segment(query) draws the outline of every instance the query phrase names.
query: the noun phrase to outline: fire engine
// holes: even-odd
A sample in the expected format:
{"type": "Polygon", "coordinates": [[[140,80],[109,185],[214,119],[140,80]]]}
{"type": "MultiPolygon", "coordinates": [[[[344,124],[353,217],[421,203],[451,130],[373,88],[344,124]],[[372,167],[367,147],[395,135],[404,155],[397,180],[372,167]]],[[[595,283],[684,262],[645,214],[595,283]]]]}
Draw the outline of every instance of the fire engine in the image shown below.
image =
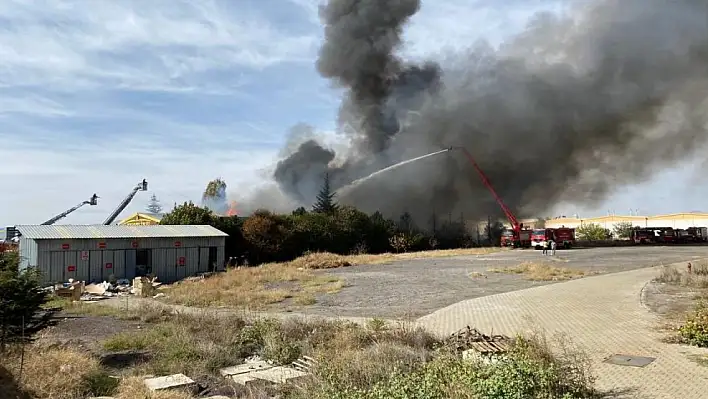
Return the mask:
{"type": "Polygon", "coordinates": [[[549,240],[554,240],[556,243],[558,248],[570,249],[575,243],[575,228],[570,228],[563,227],[559,228],[555,228],[533,229],[531,245],[535,249],[540,249],[544,247],[549,240]]]}

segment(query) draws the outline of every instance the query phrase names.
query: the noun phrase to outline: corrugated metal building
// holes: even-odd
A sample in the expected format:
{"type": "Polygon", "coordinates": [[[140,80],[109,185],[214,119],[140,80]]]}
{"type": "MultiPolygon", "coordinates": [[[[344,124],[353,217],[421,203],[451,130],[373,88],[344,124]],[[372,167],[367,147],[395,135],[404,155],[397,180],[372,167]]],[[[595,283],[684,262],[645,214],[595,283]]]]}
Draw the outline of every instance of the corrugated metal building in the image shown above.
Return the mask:
{"type": "Polygon", "coordinates": [[[118,279],[128,279],[152,273],[162,282],[173,282],[198,273],[223,270],[224,266],[226,233],[207,225],[161,225],[139,226],[99,225],[22,225],[16,226],[21,235],[19,245],[22,268],[35,267],[42,271],[44,283],[63,282],[70,278],[92,282],[106,281],[112,276],[118,279]]]}

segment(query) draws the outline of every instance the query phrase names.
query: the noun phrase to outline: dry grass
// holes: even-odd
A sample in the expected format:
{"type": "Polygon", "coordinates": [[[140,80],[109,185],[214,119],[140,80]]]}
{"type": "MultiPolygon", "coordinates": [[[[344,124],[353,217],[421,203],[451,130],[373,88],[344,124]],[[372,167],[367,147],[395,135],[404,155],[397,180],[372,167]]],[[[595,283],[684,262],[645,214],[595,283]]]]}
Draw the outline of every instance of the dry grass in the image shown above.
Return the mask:
{"type": "Polygon", "coordinates": [[[339,292],[345,285],[340,279],[316,274],[313,270],[338,268],[356,265],[375,264],[384,264],[407,259],[444,257],[492,253],[499,249],[493,248],[472,248],[464,249],[416,252],[412,253],[367,255],[352,255],[346,256],[328,253],[311,253],[289,262],[265,264],[257,267],[235,269],[198,281],[187,281],[171,286],[166,290],[168,302],[182,305],[203,307],[214,306],[225,306],[240,307],[258,310],[266,308],[270,305],[282,303],[291,299],[293,304],[303,306],[314,304],[318,294],[331,294],[339,292]]]}
{"type": "Polygon", "coordinates": [[[193,397],[190,394],[177,390],[152,392],[146,387],[141,377],[130,377],[122,380],[118,388],[118,394],[114,397],[117,399],[189,399],[193,397]]]}
{"type": "Polygon", "coordinates": [[[74,399],[83,398],[91,393],[91,383],[101,376],[102,371],[97,360],[84,353],[70,349],[51,347],[31,346],[26,349],[21,376],[20,372],[20,358],[18,352],[13,352],[0,360],[7,369],[13,376],[19,387],[31,397],[49,399],[74,399]]]}
{"type": "Polygon", "coordinates": [[[490,269],[487,271],[494,273],[517,274],[524,275],[525,278],[532,281],[559,281],[582,277],[586,275],[586,271],[571,268],[557,267],[547,263],[525,262],[516,266],[498,269],[490,269]]]}
{"type": "Polygon", "coordinates": [[[655,280],[659,282],[684,287],[691,288],[704,289],[708,288],[708,264],[704,263],[692,262],[692,273],[688,274],[687,269],[681,270],[674,266],[667,266],[663,267],[659,275],[655,280]]]}

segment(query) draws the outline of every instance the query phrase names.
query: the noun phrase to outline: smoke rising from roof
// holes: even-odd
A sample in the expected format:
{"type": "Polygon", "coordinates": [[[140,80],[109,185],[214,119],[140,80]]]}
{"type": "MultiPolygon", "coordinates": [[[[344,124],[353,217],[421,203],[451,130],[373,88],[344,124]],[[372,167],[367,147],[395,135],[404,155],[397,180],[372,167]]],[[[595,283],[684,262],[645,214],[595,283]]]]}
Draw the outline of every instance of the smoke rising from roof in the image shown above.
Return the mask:
{"type": "MultiPolygon", "coordinates": [[[[334,188],[340,188],[383,167],[450,146],[464,146],[471,152],[509,206],[521,215],[541,215],[561,200],[581,205],[597,205],[621,185],[643,181],[662,168],[669,167],[706,144],[708,71],[708,8],[702,0],[593,0],[565,15],[539,14],[530,19],[527,29],[495,49],[482,43],[463,54],[455,55],[455,67],[444,70],[433,62],[414,64],[398,57],[404,25],[420,8],[420,0],[331,0],[319,10],[326,34],[316,65],[321,75],[347,91],[339,109],[338,130],[351,140],[347,153],[337,153],[317,141],[315,133],[291,149],[275,169],[274,177],[283,192],[298,202],[309,206],[321,184],[324,173],[329,171],[334,188]]],[[[389,173],[347,192],[339,200],[368,211],[380,210],[393,216],[405,211],[427,217],[433,212],[463,212],[470,217],[498,214],[500,210],[466,160],[453,152],[448,156],[429,158],[389,173]]]]}

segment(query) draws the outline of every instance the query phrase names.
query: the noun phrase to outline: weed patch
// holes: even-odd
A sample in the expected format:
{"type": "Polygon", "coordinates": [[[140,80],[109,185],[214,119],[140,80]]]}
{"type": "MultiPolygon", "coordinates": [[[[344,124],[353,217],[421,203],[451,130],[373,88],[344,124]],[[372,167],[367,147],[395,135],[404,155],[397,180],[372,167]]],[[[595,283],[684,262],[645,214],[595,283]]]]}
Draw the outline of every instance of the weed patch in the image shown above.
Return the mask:
{"type": "Polygon", "coordinates": [[[673,266],[667,266],[663,267],[659,275],[655,280],[658,282],[668,284],[691,288],[704,289],[708,288],[708,265],[705,263],[696,263],[692,265],[692,273],[684,272],[673,266]]]}
{"type": "Polygon", "coordinates": [[[488,269],[488,271],[494,273],[516,274],[523,275],[527,279],[533,281],[554,281],[569,280],[571,279],[585,276],[585,272],[581,270],[569,268],[561,268],[545,263],[525,262],[513,267],[488,269]]]}
{"type": "Polygon", "coordinates": [[[701,301],[697,305],[694,311],[688,315],[686,321],[679,329],[679,336],[684,343],[701,347],[708,347],[708,306],[705,302],[701,301]]]}
{"type": "Polygon", "coordinates": [[[117,388],[118,381],[107,374],[100,366],[98,361],[84,353],[64,348],[41,347],[35,345],[27,348],[24,358],[21,375],[19,374],[21,361],[19,351],[12,351],[0,357],[0,362],[13,376],[16,384],[31,398],[73,399],[84,398],[88,396],[106,396],[114,394],[117,388]]]}
{"type": "Polygon", "coordinates": [[[337,268],[356,265],[389,263],[404,259],[442,257],[489,253],[497,250],[493,248],[474,248],[468,249],[429,251],[397,254],[357,255],[346,256],[329,253],[311,253],[286,263],[271,263],[255,267],[235,269],[197,281],[186,281],[173,285],[166,290],[167,299],[170,303],[201,307],[218,306],[227,306],[259,310],[292,299],[294,304],[303,306],[314,304],[318,294],[333,294],[338,292],[344,287],[344,283],[336,277],[322,275],[312,272],[316,270],[337,268]]]}

